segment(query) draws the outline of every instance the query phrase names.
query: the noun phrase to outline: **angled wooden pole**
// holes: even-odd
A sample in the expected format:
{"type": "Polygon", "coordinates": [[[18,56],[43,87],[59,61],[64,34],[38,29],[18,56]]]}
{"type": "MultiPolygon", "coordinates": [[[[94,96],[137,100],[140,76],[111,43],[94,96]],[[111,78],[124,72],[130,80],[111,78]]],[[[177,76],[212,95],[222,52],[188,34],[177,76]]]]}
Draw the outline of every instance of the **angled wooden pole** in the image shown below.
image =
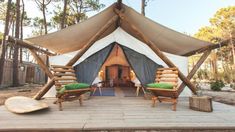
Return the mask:
{"type": "Polygon", "coordinates": [[[53,77],[53,75],[46,65],[41,58],[41,57],[38,56],[35,50],[31,49],[30,50],[30,51],[33,56],[36,60],[39,66],[40,66],[50,79],[54,78],[53,77]]]}
{"type": "Polygon", "coordinates": [[[8,36],[7,35],[6,40],[10,42],[15,43],[21,46],[29,49],[33,49],[33,50],[41,52],[50,56],[52,56],[57,55],[53,53],[48,51],[41,48],[39,48],[35,46],[33,46],[33,44],[25,40],[21,40],[10,36],[8,36]]]}
{"type": "MultiPolygon", "coordinates": [[[[115,23],[118,18],[118,16],[116,15],[112,17],[104,26],[100,28],[100,30],[91,38],[90,39],[82,50],[75,55],[66,65],[67,66],[72,66],[88,49],[92,46],[94,42],[98,40],[105,31],[114,23],[115,23]]],[[[46,94],[49,89],[54,85],[54,80],[52,79],[34,96],[34,99],[38,99],[37,100],[41,99],[42,96],[46,94]]]]}
{"type": "Polygon", "coordinates": [[[114,16],[100,29],[87,43],[84,48],[73,57],[66,65],[67,66],[71,66],[75,63],[76,63],[77,60],[91,47],[95,41],[101,37],[101,36],[110,26],[111,25],[118,19],[118,16],[116,15],[114,16]]]}
{"type": "Polygon", "coordinates": [[[207,50],[212,50],[226,46],[228,46],[230,41],[232,41],[235,46],[235,42],[234,44],[235,40],[235,38],[232,38],[232,40],[227,40],[223,41],[220,43],[207,46],[196,50],[192,51],[189,52],[184,54],[183,56],[191,56],[197,54],[199,54],[207,50]]]}
{"type": "Polygon", "coordinates": [[[49,80],[47,84],[45,85],[44,86],[33,98],[33,99],[40,100],[48,91],[54,84],[54,79],[50,79],[52,80],[49,80]]]}
{"type": "MultiPolygon", "coordinates": [[[[117,12],[115,13],[118,14],[121,19],[122,20],[126,22],[130,27],[131,29],[137,33],[138,33],[138,34],[145,42],[155,53],[157,55],[170,67],[176,67],[163,53],[155,44],[144,35],[145,34],[140,31],[142,30],[140,30],[134,25],[129,22],[125,17],[125,15],[118,10],[117,9],[113,11],[117,12]]],[[[196,87],[191,83],[189,79],[186,78],[180,70],[179,71],[179,76],[182,81],[189,87],[194,94],[196,94],[196,87]]]]}
{"type": "MultiPolygon", "coordinates": [[[[197,71],[200,67],[210,54],[211,52],[211,50],[208,50],[204,52],[204,53],[197,62],[195,66],[194,66],[190,72],[187,77],[189,80],[192,79],[192,78],[197,71]]],[[[183,90],[186,85],[182,82],[178,89],[178,93],[180,94],[183,90]]]]}

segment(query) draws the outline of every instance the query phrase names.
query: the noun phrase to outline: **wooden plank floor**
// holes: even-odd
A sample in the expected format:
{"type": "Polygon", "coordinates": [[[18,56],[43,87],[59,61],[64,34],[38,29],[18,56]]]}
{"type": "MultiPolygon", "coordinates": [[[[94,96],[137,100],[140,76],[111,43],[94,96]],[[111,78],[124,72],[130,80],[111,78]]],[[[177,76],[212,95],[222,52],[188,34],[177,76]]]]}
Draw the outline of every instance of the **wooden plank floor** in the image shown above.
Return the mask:
{"type": "Polygon", "coordinates": [[[179,102],[177,106],[177,111],[172,111],[170,104],[163,103],[159,104],[154,108],[151,107],[151,100],[144,100],[143,97],[119,97],[92,97],[91,99],[84,101],[84,104],[81,108],[78,101],[63,103],[64,111],[59,111],[57,106],[52,103],[55,100],[48,98],[41,101],[48,103],[50,107],[49,109],[33,113],[21,115],[11,113],[3,106],[0,107],[0,131],[13,131],[20,130],[24,131],[29,130],[45,131],[62,130],[133,130],[188,130],[227,130],[231,131],[235,130],[235,107],[215,102],[213,102],[214,112],[210,113],[194,111],[188,108],[188,98],[180,98],[179,102]]]}

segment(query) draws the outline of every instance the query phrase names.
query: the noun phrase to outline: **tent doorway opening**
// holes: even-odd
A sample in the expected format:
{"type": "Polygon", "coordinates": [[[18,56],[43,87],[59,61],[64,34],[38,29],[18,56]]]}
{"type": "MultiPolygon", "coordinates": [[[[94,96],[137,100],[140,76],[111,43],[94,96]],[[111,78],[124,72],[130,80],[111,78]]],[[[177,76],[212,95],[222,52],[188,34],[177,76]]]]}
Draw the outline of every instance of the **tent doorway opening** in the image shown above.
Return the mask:
{"type": "MultiPolygon", "coordinates": [[[[135,84],[133,81],[136,77],[134,72],[126,58],[126,57],[122,49],[118,44],[114,44],[114,45],[108,56],[100,69],[97,76],[96,80],[100,80],[102,82],[101,91],[103,92],[102,96],[103,94],[105,97],[105,92],[109,91],[112,92],[111,88],[112,90],[113,88],[114,96],[125,96],[123,97],[132,96],[136,96],[136,91],[135,84]]],[[[101,93],[96,93],[93,95],[98,95],[101,93]]]]}
{"type": "Polygon", "coordinates": [[[122,65],[116,64],[112,64],[114,65],[106,66],[105,69],[105,81],[109,81],[108,85],[111,87],[125,87],[129,86],[129,87],[131,86],[130,79],[130,68],[131,67],[122,65]]]}
{"type": "MultiPolygon", "coordinates": [[[[106,86],[117,87],[130,87],[131,85],[131,79],[134,77],[131,75],[131,71],[133,71],[126,58],[121,47],[119,45],[115,44],[113,48],[108,57],[102,66],[100,72],[104,72],[103,76],[101,76],[102,80],[106,82],[107,82],[106,86]]],[[[100,75],[102,75],[101,73],[100,75]]]]}
{"type": "MultiPolygon", "coordinates": [[[[130,48],[125,45],[114,42],[99,50],[85,59],[83,60],[74,67],[76,74],[78,82],[81,82],[91,84],[96,84],[102,82],[98,87],[102,87],[103,92],[106,88],[108,92],[107,96],[116,96],[116,90],[124,93],[124,96],[129,97],[136,96],[136,88],[135,86],[139,85],[144,85],[149,83],[154,82],[155,77],[155,73],[156,69],[163,66],[158,64],[149,58],[141,52],[130,48]]],[[[94,50],[99,49],[98,44],[97,47],[92,49],[88,53],[94,50]]],[[[103,93],[102,96],[106,96],[103,93]]]]}

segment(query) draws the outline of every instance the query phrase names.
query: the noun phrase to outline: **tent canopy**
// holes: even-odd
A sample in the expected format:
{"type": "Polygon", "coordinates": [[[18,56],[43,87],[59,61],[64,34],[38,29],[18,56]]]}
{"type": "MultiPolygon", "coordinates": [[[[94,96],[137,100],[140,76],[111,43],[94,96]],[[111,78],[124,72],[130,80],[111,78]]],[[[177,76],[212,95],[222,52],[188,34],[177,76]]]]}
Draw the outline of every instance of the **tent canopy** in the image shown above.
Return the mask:
{"type": "MultiPolygon", "coordinates": [[[[107,58],[111,48],[112,50],[112,44],[119,44],[123,51],[128,62],[131,66],[137,75],[137,77],[141,82],[141,84],[145,84],[151,82],[155,77],[155,73],[156,69],[156,65],[161,65],[167,68],[167,65],[152,51],[150,47],[149,47],[144,43],[140,41],[126,32],[121,28],[117,28],[117,29],[105,37],[95,42],[81,57],[77,62],[73,65],[77,71],[81,73],[77,75],[78,80],[84,82],[91,83],[98,74],[98,72],[104,61],[108,62],[112,61],[112,57],[107,58]]],[[[168,53],[164,52],[164,53],[181,71],[184,75],[188,75],[188,58],[181,56],[168,53]]],[[[49,59],[51,65],[64,65],[80,51],[76,51],[54,56],[50,56],[49,59]]],[[[184,89],[181,95],[186,96],[192,95],[189,89],[184,89]]],[[[54,95],[55,91],[51,90],[47,96],[54,95]]],[[[124,61],[119,59],[115,58],[118,63],[124,61]]],[[[110,65],[112,63],[105,63],[106,65],[110,65]]],[[[126,64],[125,61],[121,64],[126,64]]],[[[112,53],[110,53],[110,56],[112,56],[112,53]]],[[[118,56],[122,56],[119,53],[118,56]]],[[[115,53],[116,55],[116,50],[115,53]]]]}
{"type": "MultiPolygon", "coordinates": [[[[112,17],[116,15],[114,12],[115,4],[114,4],[109,7],[103,11],[83,22],[77,24],[56,32],[41,36],[37,37],[30,38],[26,39],[36,45],[44,47],[54,52],[61,54],[80,50],[88,41],[91,37],[95,35],[101,27],[107,23],[112,17]]],[[[172,30],[149,19],[145,17],[126,5],[122,4],[122,8],[124,9],[124,14],[128,20],[142,31],[148,38],[150,40],[162,51],[173,54],[178,55],[183,55],[187,53],[201,48],[207,46],[212,45],[212,43],[207,42],[196,39],[191,37],[172,30]]],[[[121,21],[120,27],[126,32],[136,38],[143,42],[144,42],[138,35],[138,34],[131,29],[126,23],[121,21]]],[[[103,38],[113,32],[117,28],[115,23],[109,27],[102,35],[99,39],[103,38]]]]}

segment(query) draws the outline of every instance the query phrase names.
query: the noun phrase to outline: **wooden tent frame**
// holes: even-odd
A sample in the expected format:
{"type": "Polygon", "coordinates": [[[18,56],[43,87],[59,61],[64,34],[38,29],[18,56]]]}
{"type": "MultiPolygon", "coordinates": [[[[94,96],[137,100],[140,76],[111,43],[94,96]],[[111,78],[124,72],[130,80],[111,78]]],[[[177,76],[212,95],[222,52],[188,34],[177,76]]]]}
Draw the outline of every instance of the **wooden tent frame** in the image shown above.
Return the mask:
{"type": "MultiPolygon", "coordinates": [[[[90,38],[83,48],[65,65],[67,66],[71,66],[76,63],[76,62],[102,35],[111,25],[116,23],[116,28],[121,25],[121,21],[127,23],[132,30],[138,33],[139,37],[143,40],[145,44],[153,50],[155,54],[161,58],[168,66],[169,67],[176,67],[174,63],[170,61],[156,45],[149,39],[144,34],[140,29],[133,24],[129,22],[124,13],[123,14],[122,4],[122,0],[118,0],[117,5],[114,10],[115,14],[103,27],[99,29],[99,30],[94,36],[90,38]]],[[[32,45],[33,44],[29,42],[24,40],[20,40],[9,36],[7,38],[8,41],[29,49],[34,57],[38,64],[48,76],[50,79],[47,83],[34,97],[34,99],[39,100],[41,99],[54,84],[54,77],[50,70],[49,69],[39,56],[38,56],[36,51],[41,52],[49,56],[51,56],[55,55],[55,54],[43,49],[37,47],[32,45]]],[[[196,94],[196,88],[190,81],[190,80],[194,75],[202,64],[207,58],[212,50],[218,48],[229,45],[228,44],[228,40],[221,43],[204,47],[200,49],[195,50],[185,54],[182,56],[190,56],[194,55],[198,53],[204,53],[190,72],[186,78],[180,70],[179,71],[179,77],[182,81],[181,85],[179,87],[179,94],[182,92],[185,86],[188,86],[193,93],[196,94]]]]}

